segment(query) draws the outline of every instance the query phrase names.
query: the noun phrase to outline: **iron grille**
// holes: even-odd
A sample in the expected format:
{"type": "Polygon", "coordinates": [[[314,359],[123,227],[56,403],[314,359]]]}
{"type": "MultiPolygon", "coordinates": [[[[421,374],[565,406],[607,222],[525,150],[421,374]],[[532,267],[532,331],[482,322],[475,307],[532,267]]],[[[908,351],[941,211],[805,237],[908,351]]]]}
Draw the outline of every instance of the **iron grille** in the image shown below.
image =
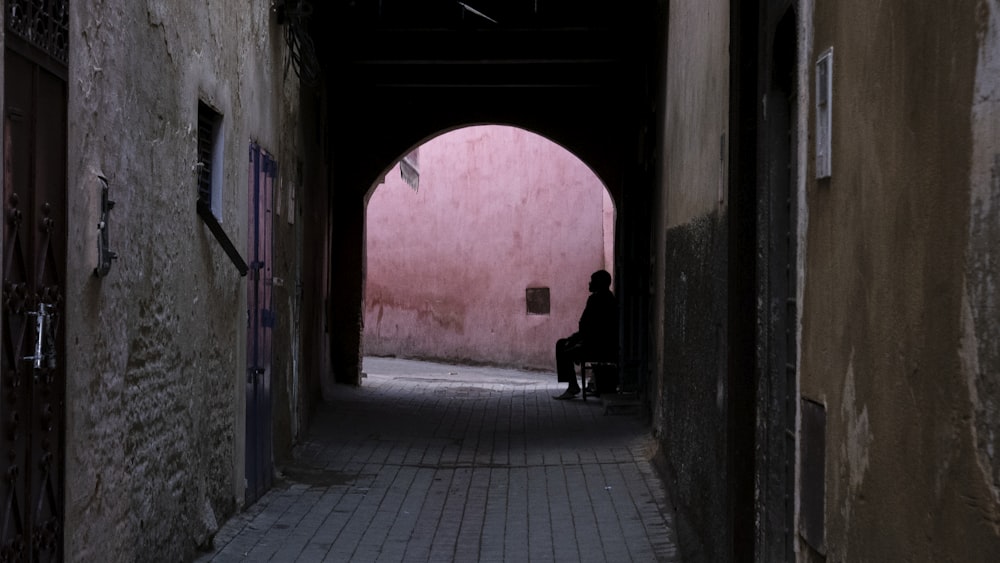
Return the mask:
{"type": "Polygon", "coordinates": [[[5,0],[5,16],[6,28],[11,34],[24,40],[63,64],[67,64],[68,59],[69,36],[68,31],[69,23],[68,0],[5,0]]]}
{"type": "Polygon", "coordinates": [[[220,118],[220,114],[203,102],[199,101],[198,116],[198,131],[197,154],[199,167],[198,172],[198,199],[211,206],[212,194],[212,166],[213,156],[212,152],[216,126],[220,118]]]}

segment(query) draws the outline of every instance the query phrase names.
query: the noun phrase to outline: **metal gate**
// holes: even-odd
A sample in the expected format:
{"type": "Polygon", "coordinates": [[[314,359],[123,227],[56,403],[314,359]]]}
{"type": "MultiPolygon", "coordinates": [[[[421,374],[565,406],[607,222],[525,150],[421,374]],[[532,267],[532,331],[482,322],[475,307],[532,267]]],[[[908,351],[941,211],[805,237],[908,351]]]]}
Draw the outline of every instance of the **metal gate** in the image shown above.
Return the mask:
{"type": "Polygon", "coordinates": [[[248,258],[249,262],[248,283],[247,373],[246,466],[246,503],[254,501],[270,488],[273,480],[271,426],[271,353],[274,320],[272,306],[272,206],[273,187],[277,172],[277,165],[267,152],[252,144],[249,151],[250,161],[248,208],[249,212],[248,258]]]}
{"type": "Polygon", "coordinates": [[[7,31],[4,50],[3,195],[4,230],[3,243],[2,363],[0,370],[0,494],[3,504],[0,520],[0,561],[61,561],[63,552],[65,383],[63,326],[66,249],[67,90],[66,67],[68,13],[66,0],[7,0],[3,7],[7,31]]]}

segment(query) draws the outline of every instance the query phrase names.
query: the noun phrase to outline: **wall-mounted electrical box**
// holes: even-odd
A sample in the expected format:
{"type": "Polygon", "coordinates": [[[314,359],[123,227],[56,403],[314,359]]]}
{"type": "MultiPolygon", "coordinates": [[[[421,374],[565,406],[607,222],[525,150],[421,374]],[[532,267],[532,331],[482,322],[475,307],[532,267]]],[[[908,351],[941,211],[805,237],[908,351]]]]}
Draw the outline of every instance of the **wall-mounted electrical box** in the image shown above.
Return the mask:
{"type": "Polygon", "coordinates": [[[831,153],[832,145],[832,96],[833,48],[831,47],[822,53],[816,62],[816,134],[815,138],[816,144],[816,179],[830,178],[832,161],[831,153]]]}

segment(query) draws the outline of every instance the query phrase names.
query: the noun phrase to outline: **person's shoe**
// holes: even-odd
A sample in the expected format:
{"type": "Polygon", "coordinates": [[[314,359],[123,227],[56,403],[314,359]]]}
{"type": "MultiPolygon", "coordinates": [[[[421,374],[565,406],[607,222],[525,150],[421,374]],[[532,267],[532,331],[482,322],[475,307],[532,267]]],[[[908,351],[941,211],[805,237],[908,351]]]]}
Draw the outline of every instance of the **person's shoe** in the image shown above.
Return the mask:
{"type": "Polygon", "coordinates": [[[580,389],[568,389],[560,395],[555,396],[552,398],[559,400],[565,400],[573,398],[580,393],[580,389]]]}

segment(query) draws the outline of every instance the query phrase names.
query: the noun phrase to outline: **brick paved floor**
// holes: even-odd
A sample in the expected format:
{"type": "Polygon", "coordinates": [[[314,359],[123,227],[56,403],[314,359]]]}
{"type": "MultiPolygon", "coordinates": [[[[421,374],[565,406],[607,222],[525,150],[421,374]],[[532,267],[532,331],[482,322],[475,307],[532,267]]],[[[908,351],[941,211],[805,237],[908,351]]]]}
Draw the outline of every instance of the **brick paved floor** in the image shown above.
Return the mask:
{"type": "Polygon", "coordinates": [[[551,398],[563,389],[552,374],[437,364],[393,359],[365,358],[366,377],[361,388],[337,387],[331,400],[321,405],[291,464],[282,468],[277,485],[254,505],[225,524],[215,537],[216,552],[201,557],[198,562],[273,561],[404,561],[510,562],[539,561],[678,562],[670,502],[651,465],[652,439],[635,415],[604,415],[598,399],[557,401],[551,398]]]}

